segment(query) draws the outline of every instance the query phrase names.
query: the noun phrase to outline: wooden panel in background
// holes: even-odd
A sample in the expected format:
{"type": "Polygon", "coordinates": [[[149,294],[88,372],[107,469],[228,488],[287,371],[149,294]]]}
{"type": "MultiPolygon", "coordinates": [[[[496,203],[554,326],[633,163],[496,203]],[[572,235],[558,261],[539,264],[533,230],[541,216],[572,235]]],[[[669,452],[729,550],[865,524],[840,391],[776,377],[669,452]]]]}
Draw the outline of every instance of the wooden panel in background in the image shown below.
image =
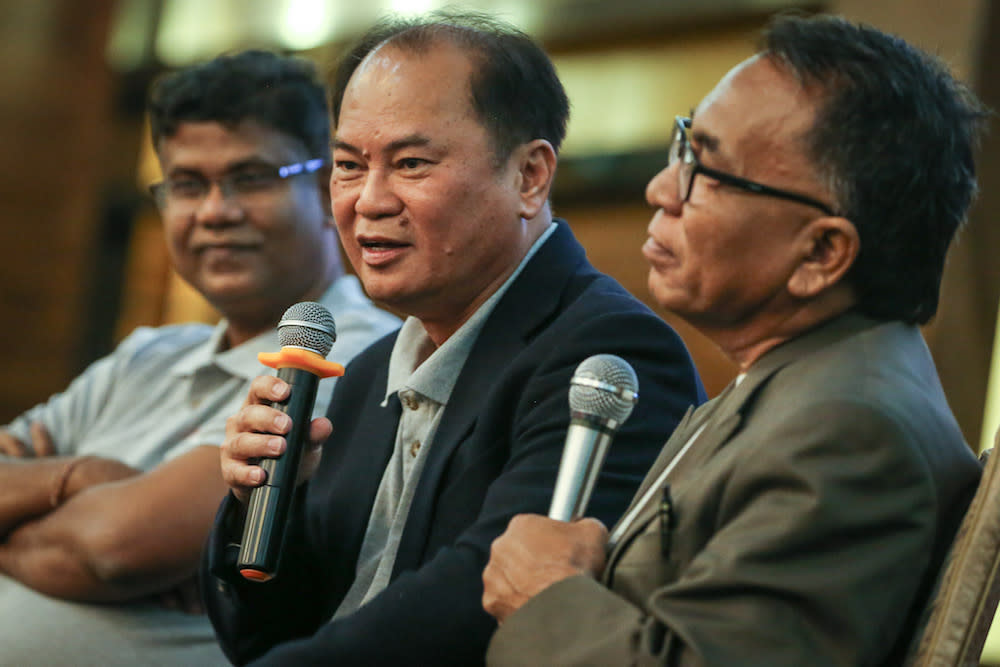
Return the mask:
{"type": "Polygon", "coordinates": [[[0,241],[3,254],[0,271],[0,307],[6,326],[0,327],[0,418],[3,422],[62,387],[78,372],[77,348],[83,321],[97,225],[96,216],[112,96],[111,77],[102,58],[114,0],[37,0],[0,3],[0,58],[5,64],[0,72],[0,241]]]}
{"type": "MultiPolygon", "coordinates": [[[[557,207],[556,214],[567,219],[577,237],[587,250],[588,257],[597,268],[614,277],[627,289],[665,319],[680,334],[692,355],[710,397],[716,395],[736,375],[736,368],[712,342],[680,319],[658,307],[649,295],[646,285],[648,270],[640,249],[647,237],[646,228],[653,212],[650,207],[639,203],[609,204],[572,207],[566,206],[557,207]]],[[[633,202],[642,201],[636,197],[633,202]]]]}

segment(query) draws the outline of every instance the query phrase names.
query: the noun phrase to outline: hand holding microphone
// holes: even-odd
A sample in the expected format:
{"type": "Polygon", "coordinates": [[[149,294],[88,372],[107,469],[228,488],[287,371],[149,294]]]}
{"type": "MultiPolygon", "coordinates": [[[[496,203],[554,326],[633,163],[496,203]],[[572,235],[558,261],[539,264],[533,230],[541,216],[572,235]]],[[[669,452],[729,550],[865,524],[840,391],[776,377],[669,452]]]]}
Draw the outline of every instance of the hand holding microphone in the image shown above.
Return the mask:
{"type": "Polygon", "coordinates": [[[577,368],[571,380],[569,399],[571,419],[567,433],[558,475],[548,517],[562,521],[571,521],[583,516],[614,434],[631,413],[638,398],[638,381],[634,371],[628,363],[619,357],[609,354],[598,354],[585,359],[577,368]]]}
{"type": "MultiPolygon", "coordinates": [[[[321,378],[342,375],[344,367],[325,359],[336,337],[334,320],[325,307],[314,302],[301,302],[287,309],[277,327],[281,352],[257,355],[261,362],[278,370],[278,378],[291,386],[288,398],[270,406],[288,415],[291,422],[290,430],[285,434],[286,446],[281,454],[260,456],[258,466],[266,473],[263,483],[250,491],[237,567],[245,578],[255,581],[267,581],[277,574],[289,512],[294,494],[303,449],[308,441],[318,384],[321,378]]],[[[250,402],[232,422],[223,451],[224,476],[228,460],[246,464],[237,449],[249,450],[270,440],[268,422],[273,423],[273,410],[262,416],[254,402],[259,379],[251,391],[250,402]]],[[[226,481],[236,487],[231,474],[226,481]]]]}
{"type": "Polygon", "coordinates": [[[489,561],[483,572],[483,608],[500,623],[532,597],[557,581],[579,574],[596,576],[605,568],[607,529],[596,519],[575,520],[583,516],[614,433],[630,414],[638,396],[636,375],[629,364],[617,356],[603,354],[589,357],[578,366],[571,381],[569,396],[571,417],[548,518],[527,513],[514,517],[503,534],[492,543],[489,561]]]}

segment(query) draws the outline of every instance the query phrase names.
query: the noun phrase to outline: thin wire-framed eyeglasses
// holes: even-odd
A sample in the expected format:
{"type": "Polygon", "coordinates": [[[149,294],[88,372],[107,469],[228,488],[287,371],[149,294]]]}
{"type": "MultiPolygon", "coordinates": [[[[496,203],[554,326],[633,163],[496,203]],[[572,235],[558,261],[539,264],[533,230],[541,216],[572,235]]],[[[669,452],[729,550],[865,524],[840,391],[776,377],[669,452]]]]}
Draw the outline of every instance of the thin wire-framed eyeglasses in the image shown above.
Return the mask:
{"type": "Polygon", "coordinates": [[[330,163],[325,158],[317,158],[281,166],[255,161],[240,166],[215,179],[210,179],[195,173],[184,173],[150,185],[150,193],[160,208],[189,208],[198,206],[209,193],[213,183],[217,184],[224,198],[238,201],[244,204],[251,203],[256,197],[271,194],[286,180],[296,176],[315,173],[330,163]]]}
{"type": "Polygon", "coordinates": [[[704,166],[700,161],[691,144],[691,118],[677,116],[675,120],[675,127],[669,150],[668,167],[679,161],[678,176],[679,193],[683,193],[682,202],[688,202],[691,195],[696,175],[700,173],[725,184],[742,189],[751,193],[785,199],[815,207],[830,216],[837,216],[831,206],[805,195],[772,187],[704,166]]]}

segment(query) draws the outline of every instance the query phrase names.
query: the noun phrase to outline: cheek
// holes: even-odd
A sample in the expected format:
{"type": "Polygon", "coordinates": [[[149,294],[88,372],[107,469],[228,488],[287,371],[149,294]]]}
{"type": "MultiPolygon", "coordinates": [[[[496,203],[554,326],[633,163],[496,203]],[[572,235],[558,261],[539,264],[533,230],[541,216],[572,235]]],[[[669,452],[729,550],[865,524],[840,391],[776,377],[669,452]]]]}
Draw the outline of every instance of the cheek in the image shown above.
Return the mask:
{"type": "Polygon", "coordinates": [[[344,193],[337,193],[331,199],[331,210],[335,219],[339,225],[349,222],[353,216],[353,198],[348,198],[344,193]]]}
{"type": "Polygon", "coordinates": [[[751,243],[754,235],[748,236],[741,231],[742,227],[731,223],[729,219],[720,216],[713,218],[700,218],[684,225],[681,229],[681,242],[686,260],[697,265],[691,268],[720,268],[753,252],[751,243]]]}
{"type": "Polygon", "coordinates": [[[342,221],[347,222],[354,216],[354,207],[358,197],[359,188],[349,187],[331,180],[329,191],[331,211],[339,225],[342,221]]]}
{"type": "Polygon", "coordinates": [[[178,262],[183,260],[187,247],[191,226],[186,224],[174,221],[164,221],[164,235],[166,244],[169,252],[174,261],[178,262]]]}

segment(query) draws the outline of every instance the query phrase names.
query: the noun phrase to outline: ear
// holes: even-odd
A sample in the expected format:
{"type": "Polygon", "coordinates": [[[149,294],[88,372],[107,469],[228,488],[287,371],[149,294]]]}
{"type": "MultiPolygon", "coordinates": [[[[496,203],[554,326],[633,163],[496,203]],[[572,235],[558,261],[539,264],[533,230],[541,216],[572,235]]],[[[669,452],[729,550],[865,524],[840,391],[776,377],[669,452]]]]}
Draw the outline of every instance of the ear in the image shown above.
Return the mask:
{"type": "Polygon", "coordinates": [[[802,254],[798,265],[788,280],[788,289],[791,294],[801,299],[810,299],[840,283],[854,262],[860,250],[860,240],[855,225],[845,218],[839,217],[822,217],[812,221],[805,226],[800,235],[802,254]]]}
{"type": "Polygon", "coordinates": [[[518,189],[521,204],[519,212],[522,218],[531,219],[537,216],[547,202],[555,173],[557,159],[553,147],[547,140],[537,139],[516,148],[518,189]]]}

